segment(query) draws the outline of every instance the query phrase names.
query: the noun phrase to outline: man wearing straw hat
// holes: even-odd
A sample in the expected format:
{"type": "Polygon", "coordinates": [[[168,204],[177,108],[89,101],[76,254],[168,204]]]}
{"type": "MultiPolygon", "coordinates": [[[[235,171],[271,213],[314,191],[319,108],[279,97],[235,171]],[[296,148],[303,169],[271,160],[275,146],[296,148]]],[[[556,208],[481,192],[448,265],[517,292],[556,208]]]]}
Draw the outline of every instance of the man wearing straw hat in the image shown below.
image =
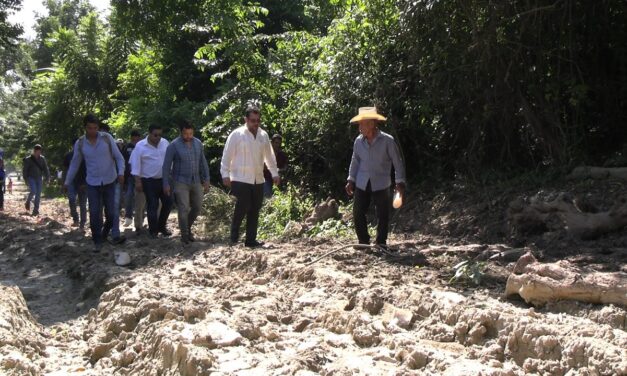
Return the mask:
{"type": "Polygon", "coordinates": [[[389,224],[389,217],[391,201],[391,168],[394,167],[395,177],[395,189],[403,196],[405,189],[405,170],[399,148],[392,136],[378,129],[378,123],[387,119],[378,113],[376,107],[361,107],[357,116],[351,119],[350,123],[358,123],[360,135],[355,139],[349,171],[348,181],[345,188],[349,196],[354,196],[353,214],[356,232],[359,243],[366,245],[370,243],[370,236],[368,232],[366,216],[371,201],[374,201],[378,222],[375,244],[386,246],[389,224]]]}

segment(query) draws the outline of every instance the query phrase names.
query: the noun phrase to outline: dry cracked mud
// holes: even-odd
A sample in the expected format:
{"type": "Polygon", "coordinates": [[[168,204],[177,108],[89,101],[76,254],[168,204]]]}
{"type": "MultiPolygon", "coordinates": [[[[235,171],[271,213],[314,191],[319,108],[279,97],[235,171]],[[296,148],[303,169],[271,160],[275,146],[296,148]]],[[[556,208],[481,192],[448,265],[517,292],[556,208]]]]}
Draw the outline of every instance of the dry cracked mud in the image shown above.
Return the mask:
{"type": "MultiPolygon", "coordinates": [[[[405,259],[348,248],[310,265],[306,264],[340,244],[327,240],[276,243],[257,250],[201,242],[185,247],[176,238],[152,240],[130,236],[122,248],[130,254],[133,262],[127,269],[114,265],[111,246],[95,256],[87,239],[62,219],[61,202],[46,201],[40,219],[20,215],[16,204],[9,203],[9,214],[0,214],[0,375],[354,375],[627,375],[627,314],[624,308],[563,302],[535,309],[521,301],[503,299],[499,272],[484,288],[451,287],[440,268],[442,258],[456,258],[452,254],[485,250],[496,245],[462,246],[434,245],[405,236],[393,238],[405,259]]],[[[506,263],[498,270],[505,274],[511,265],[506,263]]]]}

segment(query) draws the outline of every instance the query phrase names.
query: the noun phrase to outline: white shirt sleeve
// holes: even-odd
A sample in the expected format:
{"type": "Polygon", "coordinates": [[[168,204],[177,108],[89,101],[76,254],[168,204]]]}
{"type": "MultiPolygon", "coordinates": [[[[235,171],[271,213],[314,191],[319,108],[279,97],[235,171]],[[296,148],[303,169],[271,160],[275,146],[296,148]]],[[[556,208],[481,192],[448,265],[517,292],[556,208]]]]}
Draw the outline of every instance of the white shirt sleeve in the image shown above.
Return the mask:
{"type": "Polygon", "coordinates": [[[140,154],[141,154],[140,150],[141,146],[138,142],[131,153],[131,154],[129,158],[129,162],[131,166],[131,174],[135,176],[141,177],[140,173],[141,171],[141,158],[140,154]]]}
{"type": "Polygon", "coordinates": [[[223,155],[221,161],[221,167],[220,172],[223,179],[230,178],[231,166],[232,159],[234,153],[237,148],[237,137],[236,132],[232,132],[228,137],[223,151],[223,155]]]}

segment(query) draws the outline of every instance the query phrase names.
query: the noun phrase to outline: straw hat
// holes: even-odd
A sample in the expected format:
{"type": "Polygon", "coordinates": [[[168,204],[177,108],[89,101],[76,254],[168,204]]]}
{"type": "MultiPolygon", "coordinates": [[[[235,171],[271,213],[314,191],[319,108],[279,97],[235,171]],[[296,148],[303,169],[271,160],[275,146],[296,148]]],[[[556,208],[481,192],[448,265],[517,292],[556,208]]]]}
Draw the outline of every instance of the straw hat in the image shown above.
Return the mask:
{"type": "Polygon", "coordinates": [[[360,106],[358,115],[354,117],[350,120],[350,123],[354,123],[358,122],[362,120],[367,120],[371,119],[381,121],[386,121],[387,119],[383,116],[377,113],[377,111],[376,107],[361,107],[360,106]]]}

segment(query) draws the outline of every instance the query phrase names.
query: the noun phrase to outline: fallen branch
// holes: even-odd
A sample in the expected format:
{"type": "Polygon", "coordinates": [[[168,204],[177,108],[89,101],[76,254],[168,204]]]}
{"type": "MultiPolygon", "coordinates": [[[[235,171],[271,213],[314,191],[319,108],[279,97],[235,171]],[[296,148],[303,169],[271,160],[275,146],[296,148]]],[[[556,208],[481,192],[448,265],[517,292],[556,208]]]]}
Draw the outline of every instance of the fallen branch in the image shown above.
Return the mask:
{"type": "Polygon", "coordinates": [[[393,257],[397,257],[397,255],[392,254],[379,245],[352,244],[344,245],[334,249],[311,261],[305,264],[305,266],[309,266],[335,253],[341,250],[352,247],[359,247],[362,249],[376,249],[389,256],[393,257]]]}
{"type": "Polygon", "coordinates": [[[518,295],[527,302],[537,306],[553,301],[562,300],[572,300],[597,304],[614,304],[627,307],[627,274],[619,272],[614,273],[594,272],[589,272],[577,267],[566,261],[545,264],[537,262],[531,253],[527,253],[519,259],[512,274],[508,278],[505,292],[505,296],[518,295]]]}

